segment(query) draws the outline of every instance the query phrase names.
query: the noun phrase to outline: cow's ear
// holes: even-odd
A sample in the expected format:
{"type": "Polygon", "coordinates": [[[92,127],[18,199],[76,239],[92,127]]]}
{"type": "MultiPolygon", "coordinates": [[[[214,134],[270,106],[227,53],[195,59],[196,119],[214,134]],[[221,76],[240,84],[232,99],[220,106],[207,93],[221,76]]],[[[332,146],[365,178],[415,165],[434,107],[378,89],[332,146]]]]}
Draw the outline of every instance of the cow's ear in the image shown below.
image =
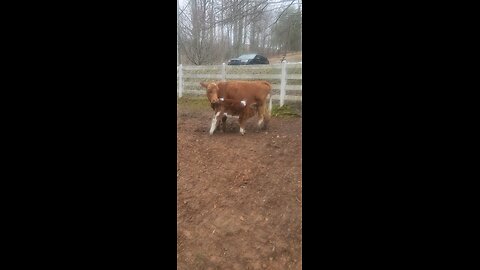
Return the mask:
{"type": "Polygon", "coordinates": [[[206,88],[209,86],[204,82],[200,82],[200,84],[202,87],[206,88]]]}

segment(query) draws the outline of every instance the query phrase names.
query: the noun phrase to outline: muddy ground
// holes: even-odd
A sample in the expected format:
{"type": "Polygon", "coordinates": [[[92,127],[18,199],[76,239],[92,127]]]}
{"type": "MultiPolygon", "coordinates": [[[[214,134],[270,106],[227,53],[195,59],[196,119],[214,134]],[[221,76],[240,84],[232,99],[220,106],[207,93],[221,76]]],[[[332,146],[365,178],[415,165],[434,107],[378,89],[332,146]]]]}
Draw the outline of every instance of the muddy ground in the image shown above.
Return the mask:
{"type": "Polygon", "coordinates": [[[187,270],[194,269],[302,269],[302,189],[301,152],[302,121],[301,117],[272,118],[267,131],[256,131],[256,117],[248,119],[245,137],[239,134],[239,127],[236,119],[229,119],[226,133],[217,130],[211,137],[208,133],[212,111],[206,104],[192,106],[186,103],[178,105],[177,116],[177,269],[187,270]]]}

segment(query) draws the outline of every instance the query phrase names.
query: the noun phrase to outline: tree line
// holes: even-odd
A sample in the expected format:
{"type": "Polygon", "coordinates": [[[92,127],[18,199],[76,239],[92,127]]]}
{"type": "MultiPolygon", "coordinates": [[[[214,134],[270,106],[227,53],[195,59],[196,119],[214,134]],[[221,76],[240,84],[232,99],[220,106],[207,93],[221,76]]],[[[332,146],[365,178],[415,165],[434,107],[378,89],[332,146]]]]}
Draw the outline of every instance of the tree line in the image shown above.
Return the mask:
{"type": "Polygon", "coordinates": [[[185,64],[204,65],[220,63],[244,53],[259,53],[264,55],[281,54],[290,51],[301,51],[301,43],[302,23],[301,0],[185,0],[185,4],[180,7],[177,0],[177,62],[185,64]]]}

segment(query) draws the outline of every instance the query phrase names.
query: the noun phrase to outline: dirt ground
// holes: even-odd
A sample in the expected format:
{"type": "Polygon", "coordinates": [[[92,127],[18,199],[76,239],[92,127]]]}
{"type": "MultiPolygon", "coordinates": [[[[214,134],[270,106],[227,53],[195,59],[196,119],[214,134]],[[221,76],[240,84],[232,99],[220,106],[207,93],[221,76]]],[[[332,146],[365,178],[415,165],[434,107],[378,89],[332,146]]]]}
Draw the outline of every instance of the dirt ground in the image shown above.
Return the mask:
{"type": "Polygon", "coordinates": [[[238,121],[233,118],[227,120],[227,133],[217,130],[211,137],[208,132],[213,111],[207,106],[192,109],[185,105],[178,105],[177,116],[177,269],[302,269],[302,148],[302,119],[298,117],[280,118],[272,118],[269,127],[266,131],[256,131],[257,116],[247,121],[245,137],[239,134],[238,121]]]}

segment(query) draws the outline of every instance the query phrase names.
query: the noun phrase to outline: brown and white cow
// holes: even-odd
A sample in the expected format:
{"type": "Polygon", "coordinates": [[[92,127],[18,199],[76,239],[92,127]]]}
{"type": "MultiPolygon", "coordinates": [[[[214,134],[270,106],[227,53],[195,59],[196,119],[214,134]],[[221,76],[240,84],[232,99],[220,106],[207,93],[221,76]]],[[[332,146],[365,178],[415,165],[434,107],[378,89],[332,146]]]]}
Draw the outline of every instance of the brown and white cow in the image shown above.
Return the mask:
{"type": "Polygon", "coordinates": [[[258,109],[257,103],[247,104],[247,100],[236,101],[238,100],[220,98],[218,102],[211,104],[211,105],[214,110],[214,115],[211,126],[210,131],[211,136],[215,130],[217,126],[217,121],[222,117],[222,129],[225,133],[226,125],[226,120],[228,116],[239,116],[240,132],[243,136],[245,133],[245,128],[244,128],[246,120],[247,120],[255,115],[258,109]]]}
{"type": "MultiPolygon", "coordinates": [[[[232,100],[234,103],[224,102],[223,105],[228,112],[230,106],[237,106],[242,100],[245,104],[244,108],[248,107],[247,110],[254,108],[259,117],[258,126],[263,128],[267,128],[270,116],[267,106],[267,99],[270,98],[270,93],[272,88],[270,83],[266,81],[245,81],[233,80],[231,81],[211,82],[209,83],[201,82],[200,85],[206,88],[208,98],[215,112],[212,122],[212,127],[216,124],[218,115],[218,108],[217,104],[222,100],[232,100]]],[[[246,120],[253,116],[239,118],[240,128],[240,133],[243,135],[245,131],[244,126],[246,120]]],[[[239,111],[237,110],[233,115],[240,116],[245,109],[239,111]]],[[[223,117],[222,121],[227,118],[222,116],[223,117]]],[[[212,134],[213,130],[209,133],[212,134]]]]}

